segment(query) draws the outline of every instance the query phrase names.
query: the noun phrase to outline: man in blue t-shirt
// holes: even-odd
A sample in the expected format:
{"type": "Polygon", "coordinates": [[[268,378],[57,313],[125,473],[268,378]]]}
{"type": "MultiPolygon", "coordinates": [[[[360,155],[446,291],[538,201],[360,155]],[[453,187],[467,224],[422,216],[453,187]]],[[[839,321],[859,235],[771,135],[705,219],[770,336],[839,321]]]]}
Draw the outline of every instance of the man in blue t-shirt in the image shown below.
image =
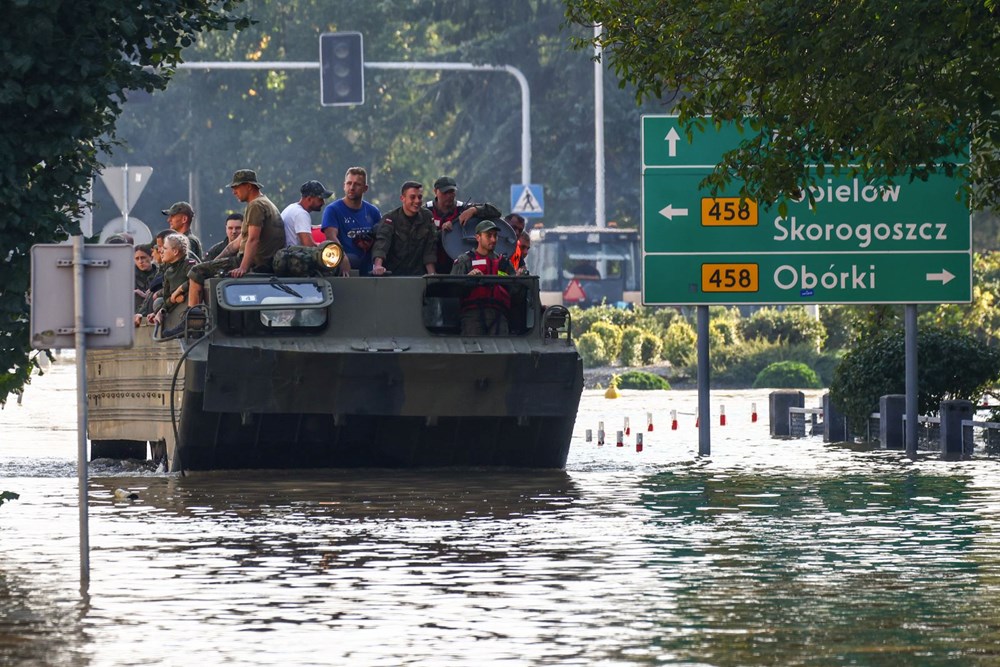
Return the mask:
{"type": "Polygon", "coordinates": [[[375,236],[374,227],[381,219],[381,214],[378,208],[362,198],[368,189],[366,169],[359,167],[351,167],[345,173],[344,196],[328,205],[324,211],[321,228],[327,239],[337,241],[343,247],[347,260],[340,269],[345,276],[352,269],[357,269],[362,276],[370,275],[372,267],[371,249],[375,236]]]}

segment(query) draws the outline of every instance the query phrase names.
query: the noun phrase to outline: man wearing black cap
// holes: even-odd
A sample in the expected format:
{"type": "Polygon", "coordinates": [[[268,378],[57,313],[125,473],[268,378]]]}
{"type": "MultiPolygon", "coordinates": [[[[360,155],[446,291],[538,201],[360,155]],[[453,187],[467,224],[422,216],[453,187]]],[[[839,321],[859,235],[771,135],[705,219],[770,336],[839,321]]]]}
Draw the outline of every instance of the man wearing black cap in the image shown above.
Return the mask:
{"type": "Polygon", "coordinates": [[[162,210],[162,214],[167,215],[167,222],[170,228],[175,232],[183,234],[188,238],[189,244],[188,257],[192,257],[199,260],[203,255],[202,245],[199,239],[191,233],[191,227],[193,223],[194,211],[191,205],[185,201],[181,201],[173,204],[167,209],[162,210]]]}
{"type": "Polygon", "coordinates": [[[285,231],[285,245],[290,246],[296,245],[307,246],[315,246],[316,244],[312,236],[312,222],[310,213],[322,210],[326,199],[330,197],[333,193],[325,188],[321,182],[314,180],[309,180],[300,187],[300,200],[289,205],[281,213],[285,231]]]}
{"type": "MultiPolygon", "coordinates": [[[[460,302],[461,322],[461,334],[470,336],[494,334],[506,336],[509,332],[508,320],[511,304],[510,293],[503,285],[485,283],[475,285],[460,302]]],[[[475,228],[477,247],[456,257],[451,270],[451,275],[488,276],[515,276],[516,270],[505,255],[496,255],[495,250],[498,234],[498,226],[493,220],[483,220],[475,228]]]]}
{"type": "Polygon", "coordinates": [[[464,202],[457,200],[457,184],[454,178],[445,175],[434,182],[434,198],[424,204],[431,212],[435,226],[439,231],[438,244],[438,258],[436,266],[438,273],[448,273],[451,269],[452,259],[444,249],[441,240],[442,236],[451,231],[453,223],[456,219],[463,226],[470,218],[494,219],[500,217],[501,213],[496,207],[488,203],[478,203],[464,202]]]}

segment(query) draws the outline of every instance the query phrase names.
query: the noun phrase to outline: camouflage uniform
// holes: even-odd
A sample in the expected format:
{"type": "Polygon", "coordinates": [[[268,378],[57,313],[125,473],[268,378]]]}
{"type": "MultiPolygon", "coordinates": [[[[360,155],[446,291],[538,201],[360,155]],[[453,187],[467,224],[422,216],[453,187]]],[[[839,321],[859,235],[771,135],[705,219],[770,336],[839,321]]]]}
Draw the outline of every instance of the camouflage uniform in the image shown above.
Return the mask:
{"type": "Polygon", "coordinates": [[[169,311],[177,305],[186,306],[186,298],[189,272],[196,263],[194,259],[188,258],[182,258],[171,264],[163,265],[162,269],[163,283],[161,301],[157,298],[157,305],[154,305],[153,312],[162,307],[169,311]],[[184,287],[185,301],[180,304],[169,302],[170,297],[178,287],[184,287]]]}
{"type": "Polygon", "coordinates": [[[240,252],[236,255],[200,263],[194,266],[189,275],[190,279],[201,285],[209,278],[221,274],[225,274],[241,265],[244,251],[247,242],[250,226],[261,226],[255,261],[249,270],[270,273],[274,254],[285,244],[284,225],[279,212],[273,203],[262,194],[247,204],[241,229],[240,252]]]}
{"type": "Polygon", "coordinates": [[[421,206],[416,217],[407,217],[400,206],[385,216],[375,228],[375,242],[372,249],[372,258],[382,258],[384,267],[395,276],[423,276],[426,272],[426,265],[435,263],[437,259],[437,235],[430,211],[421,206]]]}

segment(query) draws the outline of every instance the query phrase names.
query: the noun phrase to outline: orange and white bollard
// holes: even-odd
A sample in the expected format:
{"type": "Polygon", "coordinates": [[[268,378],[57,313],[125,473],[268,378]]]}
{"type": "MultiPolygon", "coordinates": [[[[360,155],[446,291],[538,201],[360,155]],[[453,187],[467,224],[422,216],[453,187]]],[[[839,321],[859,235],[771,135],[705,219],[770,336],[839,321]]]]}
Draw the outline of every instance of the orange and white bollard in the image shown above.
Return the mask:
{"type": "Polygon", "coordinates": [[[726,418],[724,405],[720,405],[720,426],[725,426],[726,424],[726,418]]]}
{"type": "Polygon", "coordinates": [[[636,433],[636,452],[643,452],[643,433],[636,433]]]}
{"type": "Polygon", "coordinates": [[[678,430],[677,410],[671,410],[671,430],[678,430]]]}
{"type": "Polygon", "coordinates": [[[752,403],[752,412],[751,419],[752,423],[756,423],[758,419],[756,404],[757,403],[752,403]]]}
{"type": "Polygon", "coordinates": [[[648,411],[647,416],[647,431],[651,432],[652,431],[654,430],[653,423],[652,413],[648,411]]]}
{"type": "Polygon", "coordinates": [[[630,435],[631,431],[630,426],[630,421],[629,417],[625,417],[624,420],[624,432],[626,436],[630,435]]]}
{"type": "Polygon", "coordinates": [[[622,447],[624,446],[624,442],[623,433],[622,431],[616,431],[617,435],[616,446],[618,447],[622,447]]]}

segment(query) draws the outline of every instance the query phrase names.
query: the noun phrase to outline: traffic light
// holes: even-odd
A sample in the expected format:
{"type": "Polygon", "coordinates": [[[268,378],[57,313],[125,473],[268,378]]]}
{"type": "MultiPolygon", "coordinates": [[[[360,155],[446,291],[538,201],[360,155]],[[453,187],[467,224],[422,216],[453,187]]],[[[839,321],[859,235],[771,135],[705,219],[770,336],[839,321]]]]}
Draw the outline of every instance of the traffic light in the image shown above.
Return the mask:
{"type": "Polygon", "coordinates": [[[364,103],[364,66],[362,33],[357,32],[341,32],[337,33],[325,33],[320,36],[320,77],[321,106],[359,105],[364,103]]]}

